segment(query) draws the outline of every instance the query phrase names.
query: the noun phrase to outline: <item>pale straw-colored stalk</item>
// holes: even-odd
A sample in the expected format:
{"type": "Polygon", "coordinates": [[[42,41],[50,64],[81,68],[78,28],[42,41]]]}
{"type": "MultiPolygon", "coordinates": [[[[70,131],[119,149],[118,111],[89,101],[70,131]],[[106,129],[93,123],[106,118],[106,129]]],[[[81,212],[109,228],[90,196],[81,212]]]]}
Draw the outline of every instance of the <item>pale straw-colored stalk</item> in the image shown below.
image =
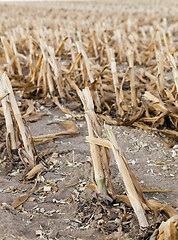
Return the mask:
{"type": "Polygon", "coordinates": [[[46,59],[43,58],[42,65],[43,69],[42,72],[43,86],[43,95],[46,96],[47,92],[47,64],[46,59]]]}
{"type": "Polygon", "coordinates": [[[87,55],[83,47],[81,42],[77,41],[76,43],[77,47],[79,53],[81,53],[84,59],[88,75],[91,83],[95,82],[94,81],[93,75],[91,69],[89,60],[87,55]]]}
{"type": "Polygon", "coordinates": [[[54,83],[53,82],[51,70],[48,61],[46,64],[47,70],[46,68],[47,72],[47,80],[50,94],[52,95],[50,96],[54,96],[54,90],[55,92],[54,87],[54,83]]]}
{"type": "Polygon", "coordinates": [[[65,97],[65,95],[63,91],[64,87],[64,84],[61,72],[61,68],[59,64],[56,59],[54,49],[55,48],[49,47],[47,49],[50,55],[50,59],[51,61],[49,62],[53,70],[54,74],[54,81],[56,84],[58,92],[60,97],[63,98],[65,97]]]}
{"type": "MultiPolygon", "coordinates": [[[[78,92],[78,93],[84,106],[85,112],[85,116],[87,124],[88,129],[88,133],[90,137],[95,137],[96,135],[96,131],[100,128],[100,127],[97,121],[98,121],[96,115],[94,111],[94,107],[92,97],[90,91],[88,87],[87,87],[81,92],[82,91],[78,92]]],[[[94,177],[97,187],[98,192],[104,194],[106,194],[107,193],[105,183],[105,176],[101,160],[100,153],[100,148],[96,144],[90,143],[90,150],[93,163],[94,173],[94,177]]]]}
{"type": "MultiPolygon", "coordinates": [[[[159,45],[159,50],[160,48],[161,53],[165,53],[164,52],[163,48],[164,50],[163,46],[160,34],[161,33],[159,29],[156,33],[156,39],[155,39],[158,45],[159,45]]],[[[158,27],[160,30],[159,26],[158,27]]],[[[156,47],[156,46],[155,45],[155,47],[156,47]]]]}
{"type": "Polygon", "coordinates": [[[119,58],[120,64],[122,62],[123,58],[123,46],[122,37],[121,33],[122,33],[120,29],[118,30],[115,31],[115,32],[118,42],[119,47],[118,50],[119,54],[119,58]]]}
{"type": "Polygon", "coordinates": [[[117,114],[120,114],[121,115],[120,103],[119,90],[119,83],[117,75],[117,71],[116,66],[115,58],[113,49],[110,48],[109,51],[110,49],[110,55],[109,53],[110,59],[110,63],[113,80],[113,83],[115,91],[116,97],[116,110],[117,114]]]}
{"type": "Polygon", "coordinates": [[[95,34],[92,28],[89,29],[91,39],[92,41],[94,51],[96,59],[97,57],[98,59],[98,52],[95,39],[95,34]]]}
{"type": "MultiPolygon", "coordinates": [[[[92,85],[95,81],[93,77],[93,74],[91,70],[90,62],[81,42],[77,41],[79,42],[76,42],[77,48],[79,53],[81,53],[83,57],[87,71],[87,73],[89,77],[90,82],[92,85]]],[[[101,112],[101,108],[100,107],[101,105],[99,96],[97,90],[97,88],[95,88],[92,93],[93,97],[93,101],[94,101],[97,108],[97,111],[100,112],[101,112]]]]}
{"type": "Polygon", "coordinates": [[[122,154],[117,144],[117,142],[113,133],[109,126],[105,125],[105,128],[106,134],[109,140],[103,139],[104,138],[89,137],[91,136],[86,137],[87,142],[108,148],[112,149],[115,159],[125,186],[127,195],[138,219],[140,227],[148,227],[149,225],[145,214],[144,207],[142,206],[147,206],[147,210],[148,208],[146,200],[144,198],[143,193],[141,187],[136,178],[134,174],[130,168],[128,164],[124,154],[122,154]]]}
{"type": "Polygon", "coordinates": [[[6,37],[1,37],[1,41],[3,45],[4,50],[6,59],[10,72],[13,76],[14,72],[14,70],[12,65],[12,61],[13,57],[14,57],[13,52],[9,44],[5,38],[6,37]]]}
{"type": "Polygon", "coordinates": [[[5,73],[1,75],[1,80],[3,84],[4,85],[6,90],[9,94],[9,97],[11,106],[14,116],[15,119],[18,125],[22,139],[24,146],[25,150],[29,156],[30,157],[29,162],[30,169],[31,168],[33,168],[35,164],[33,152],[32,151],[30,142],[24,125],[21,114],[17,105],[17,104],[13,91],[10,80],[9,79],[5,73]]]}
{"type": "Polygon", "coordinates": [[[168,57],[168,60],[172,68],[172,69],[174,80],[176,86],[177,94],[178,92],[178,70],[176,64],[176,62],[173,56],[169,53],[167,57],[168,57]]]}
{"type": "Polygon", "coordinates": [[[22,75],[22,69],[19,61],[18,54],[15,42],[14,38],[15,34],[15,31],[13,31],[13,36],[11,36],[11,42],[12,46],[15,56],[15,60],[14,60],[16,64],[16,66],[18,70],[19,75],[22,75]]]}
{"type": "Polygon", "coordinates": [[[33,47],[33,43],[31,35],[29,38],[29,61],[30,75],[32,75],[33,71],[33,52],[34,54],[33,47]]]}
{"type": "Polygon", "coordinates": [[[124,159],[118,146],[114,135],[112,131],[109,127],[110,126],[105,126],[106,133],[109,140],[110,141],[112,150],[117,164],[122,177],[123,181],[125,185],[128,197],[137,216],[139,223],[140,226],[143,227],[148,227],[149,225],[145,215],[145,212],[143,208],[142,204],[140,200],[137,192],[128,169],[126,163],[125,164],[126,159],[124,159]]]}
{"type": "Polygon", "coordinates": [[[157,85],[159,93],[161,94],[163,92],[164,86],[164,80],[163,76],[164,66],[163,56],[164,57],[162,52],[155,47],[156,55],[156,57],[158,69],[157,85]]]}
{"type": "Polygon", "coordinates": [[[134,64],[134,56],[133,52],[129,49],[127,53],[127,55],[130,71],[130,80],[131,96],[131,103],[132,107],[136,107],[137,105],[136,98],[136,94],[135,79],[134,64]]]}
{"type": "Polygon", "coordinates": [[[107,38],[106,32],[104,32],[103,35],[105,44],[106,52],[108,60],[109,62],[111,58],[110,54],[110,50],[107,38]]]}
{"type": "MultiPolygon", "coordinates": [[[[1,100],[2,105],[4,113],[6,124],[7,134],[10,134],[11,147],[13,151],[14,150],[17,148],[17,144],[16,143],[14,129],[13,122],[10,109],[9,98],[7,95],[5,98],[1,100]]],[[[3,96],[6,92],[7,94],[7,90],[6,87],[5,87],[2,79],[2,75],[1,74],[0,81],[0,95],[3,96]]]]}

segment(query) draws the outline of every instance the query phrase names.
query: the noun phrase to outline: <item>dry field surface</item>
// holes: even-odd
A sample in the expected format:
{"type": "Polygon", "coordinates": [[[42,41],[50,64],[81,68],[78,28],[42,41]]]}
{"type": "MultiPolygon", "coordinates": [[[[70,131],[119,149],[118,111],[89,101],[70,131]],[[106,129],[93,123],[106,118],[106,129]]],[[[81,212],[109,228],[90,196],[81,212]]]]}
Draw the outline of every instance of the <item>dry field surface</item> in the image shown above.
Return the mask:
{"type": "Polygon", "coordinates": [[[71,239],[80,240],[94,239],[99,240],[130,240],[134,239],[171,240],[178,240],[178,190],[177,186],[178,174],[177,166],[178,160],[178,2],[174,0],[143,1],[139,0],[113,1],[98,1],[11,3],[0,3],[0,206],[0,240],[48,239],[53,240],[71,239]]]}

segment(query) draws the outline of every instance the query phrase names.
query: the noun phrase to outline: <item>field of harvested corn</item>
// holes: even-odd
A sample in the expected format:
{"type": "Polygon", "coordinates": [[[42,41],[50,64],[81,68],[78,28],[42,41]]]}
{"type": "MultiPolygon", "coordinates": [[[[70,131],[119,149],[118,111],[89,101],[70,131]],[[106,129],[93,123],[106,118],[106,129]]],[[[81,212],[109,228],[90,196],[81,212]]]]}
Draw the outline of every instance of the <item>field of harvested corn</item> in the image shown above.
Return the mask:
{"type": "Polygon", "coordinates": [[[0,3],[0,177],[0,240],[12,240],[41,239],[56,240],[69,239],[82,240],[92,239],[101,240],[131,240],[135,239],[168,240],[178,240],[178,190],[177,186],[178,174],[177,166],[178,162],[178,32],[178,2],[162,0],[143,1],[139,0],[95,1],[12,3],[0,3]]]}

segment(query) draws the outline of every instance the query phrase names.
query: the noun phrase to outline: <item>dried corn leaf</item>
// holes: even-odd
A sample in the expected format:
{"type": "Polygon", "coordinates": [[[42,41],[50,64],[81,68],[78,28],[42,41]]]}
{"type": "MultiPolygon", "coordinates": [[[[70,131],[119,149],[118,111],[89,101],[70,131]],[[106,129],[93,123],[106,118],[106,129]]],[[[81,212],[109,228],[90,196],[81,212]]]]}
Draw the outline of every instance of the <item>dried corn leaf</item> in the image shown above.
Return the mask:
{"type": "Polygon", "coordinates": [[[43,163],[42,165],[41,163],[37,165],[27,173],[24,179],[27,180],[34,178],[35,175],[43,171],[44,168],[43,163]]]}
{"type": "Polygon", "coordinates": [[[79,182],[78,178],[77,180],[71,183],[61,186],[58,187],[58,190],[65,188],[71,187],[77,185],[79,182]]]}
{"type": "Polygon", "coordinates": [[[61,137],[68,135],[74,135],[79,133],[78,129],[75,123],[71,121],[65,120],[67,121],[62,121],[58,122],[62,127],[66,129],[66,131],[61,132],[52,134],[36,136],[33,136],[33,138],[34,142],[39,143],[37,144],[43,143],[47,141],[49,141],[56,138],[61,137]]]}
{"type": "Polygon", "coordinates": [[[68,114],[74,118],[80,120],[84,119],[83,118],[83,116],[78,114],[79,115],[74,114],[68,109],[64,107],[64,106],[60,104],[57,98],[58,97],[53,97],[53,102],[58,106],[60,110],[67,114],[68,114]]]}
{"type": "Polygon", "coordinates": [[[151,200],[148,200],[149,205],[154,212],[158,214],[158,213],[163,212],[167,215],[166,216],[172,217],[172,216],[176,215],[176,212],[171,206],[159,203],[159,202],[153,199],[149,199],[151,200]]]}
{"type": "Polygon", "coordinates": [[[178,215],[174,215],[165,222],[162,222],[159,228],[159,232],[157,238],[157,240],[174,240],[178,239],[178,215]]]}
{"type": "Polygon", "coordinates": [[[36,113],[34,105],[33,100],[26,99],[26,104],[27,102],[28,107],[25,114],[24,113],[23,117],[27,122],[31,122],[36,121],[42,118],[43,115],[44,117],[45,113],[37,112],[36,113]]]}
{"type": "Polygon", "coordinates": [[[30,191],[28,192],[24,195],[16,198],[11,204],[14,208],[17,208],[18,207],[26,201],[34,190],[36,186],[39,176],[41,172],[39,172],[36,179],[35,183],[30,191]]]}
{"type": "Polygon", "coordinates": [[[152,94],[150,92],[146,91],[144,95],[144,98],[152,102],[153,104],[151,105],[155,110],[159,112],[163,112],[167,113],[167,109],[166,108],[162,102],[160,102],[160,100],[152,94]]]}

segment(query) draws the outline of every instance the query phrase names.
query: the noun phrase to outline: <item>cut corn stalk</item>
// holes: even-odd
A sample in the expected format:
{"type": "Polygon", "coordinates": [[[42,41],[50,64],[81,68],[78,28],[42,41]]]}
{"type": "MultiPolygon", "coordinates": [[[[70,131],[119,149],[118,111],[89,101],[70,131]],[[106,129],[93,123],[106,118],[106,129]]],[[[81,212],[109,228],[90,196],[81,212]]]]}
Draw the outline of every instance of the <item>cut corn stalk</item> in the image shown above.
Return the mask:
{"type": "Polygon", "coordinates": [[[111,56],[110,60],[111,70],[113,78],[113,83],[115,91],[116,97],[116,110],[117,114],[121,115],[122,114],[120,104],[119,89],[119,83],[117,75],[116,63],[115,61],[114,52],[111,48],[110,51],[110,58],[111,56]]]}
{"type": "Polygon", "coordinates": [[[91,83],[95,82],[94,81],[93,74],[92,74],[90,65],[89,60],[85,51],[83,47],[81,42],[76,42],[77,48],[78,48],[78,52],[81,53],[84,59],[87,70],[88,75],[91,83]]]}
{"type": "Polygon", "coordinates": [[[177,92],[178,94],[178,71],[174,57],[170,54],[168,54],[168,59],[170,64],[172,68],[174,80],[176,86],[177,92]]]}
{"type": "Polygon", "coordinates": [[[6,60],[11,74],[13,75],[14,73],[14,67],[12,63],[12,59],[14,58],[14,55],[12,50],[9,44],[5,38],[6,37],[1,37],[1,41],[3,45],[5,53],[6,60]]]}
{"type": "Polygon", "coordinates": [[[133,52],[129,50],[127,54],[129,64],[130,72],[130,80],[131,96],[131,101],[132,107],[136,108],[137,104],[136,99],[136,95],[135,80],[134,65],[134,56],[133,52]]]}
{"type": "MultiPolygon", "coordinates": [[[[11,113],[10,108],[9,99],[7,95],[5,98],[1,100],[4,113],[6,123],[7,133],[7,134],[11,134],[10,135],[11,146],[12,150],[18,149],[17,148],[15,137],[13,122],[11,113]]],[[[6,87],[4,85],[2,78],[2,76],[1,75],[0,82],[0,95],[3,96],[4,94],[8,94],[7,91],[6,87]]]]}
{"type": "Polygon", "coordinates": [[[30,142],[22,119],[21,114],[17,105],[13,91],[10,80],[9,79],[5,73],[1,75],[1,85],[2,83],[4,87],[3,87],[5,91],[9,93],[9,98],[11,106],[14,116],[15,119],[18,125],[22,139],[24,146],[25,150],[29,156],[30,157],[29,162],[29,164],[30,168],[34,167],[35,163],[34,156],[32,151],[30,142]]]}
{"type": "MultiPolygon", "coordinates": [[[[77,48],[78,48],[78,52],[81,53],[84,59],[85,64],[87,71],[89,77],[90,83],[94,85],[95,81],[93,77],[93,73],[92,73],[89,60],[85,51],[81,42],[77,41],[79,42],[76,42],[77,48]]],[[[92,96],[96,106],[97,106],[97,111],[100,112],[101,112],[101,110],[100,105],[101,105],[99,96],[98,95],[97,88],[94,87],[93,89],[92,96]]]]}
{"type": "MultiPolygon", "coordinates": [[[[83,90],[84,91],[79,93],[80,95],[81,100],[84,106],[85,112],[85,116],[87,124],[89,136],[92,137],[94,137],[98,135],[96,134],[101,132],[101,128],[99,124],[96,116],[94,111],[94,107],[92,97],[89,88],[86,88],[83,90]]],[[[104,172],[100,155],[100,149],[98,145],[90,143],[90,150],[93,163],[94,173],[94,180],[96,183],[98,192],[101,193],[105,194],[107,193],[105,183],[105,176],[104,172]]]]}
{"type": "Polygon", "coordinates": [[[145,207],[148,211],[149,208],[145,199],[144,198],[141,187],[136,179],[134,174],[130,168],[124,155],[120,151],[115,138],[111,130],[108,125],[107,127],[105,124],[105,129],[109,140],[99,138],[91,137],[90,136],[85,139],[91,144],[95,144],[109,148],[111,148],[114,154],[115,159],[122,177],[123,181],[125,185],[127,194],[131,204],[137,216],[139,223],[140,227],[148,227],[149,225],[147,220],[146,217],[144,209],[145,207]]]}
{"type": "Polygon", "coordinates": [[[51,96],[54,96],[54,83],[53,82],[51,70],[48,61],[46,64],[47,69],[46,67],[47,73],[47,80],[49,88],[49,93],[50,91],[51,96]]]}
{"type": "Polygon", "coordinates": [[[133,179],[131,175],[131,169],[128,169],[128,164],[126,164],[126,160],[119,150],[116,140],[111,130],[108,126],[105,126],[107,136],[111,144],[113,153],[120,172],[125,185],[128,197],[135,212],[137,216],[139,223],[140,226],[143,227],[148,227],[149,225],[145,215],[145,212],[140,199],[143,196],[139,196],[138,191],[137,193],[138,190],[135,185],[133,181],[133,179]]]}
{"type": "MultiPolygon", "coordinates": [[[[16,66],[18,70],[19,75],[22,75],[22,69],[18,58],[18,54],[17,49],[15,43],[14,36],[11,36],[11,42],[12,46],[15,56],[14,57],[15,59],[14,60],[16,64],[16,66]]],[[[13,30],[13,35],[15,35],[15,33],[13,30]]]]}
{"type": "Polygon", "coordinates": [[[54,48],[50,47],[48,47],[48,51],[50,55],[52,64],[51,65],[52,69],[53,67],[54,76],[54,80],[56,84],[58,91],[60,97],[63,98],[65,97],[65,95],[63,91],[64,87],[63,79],[62,78],[61,69],[55,57],[54,48]]]}
{"type": "Polygon", "coordinates": [[[157,84],[158,89],[160,94],[162,94],[164,87],[164,80],[163,76],[164,66],[163,58],[163,54],[160,50],[156,49],[156,58],[158,67],[158,71],[157,84]]]}

